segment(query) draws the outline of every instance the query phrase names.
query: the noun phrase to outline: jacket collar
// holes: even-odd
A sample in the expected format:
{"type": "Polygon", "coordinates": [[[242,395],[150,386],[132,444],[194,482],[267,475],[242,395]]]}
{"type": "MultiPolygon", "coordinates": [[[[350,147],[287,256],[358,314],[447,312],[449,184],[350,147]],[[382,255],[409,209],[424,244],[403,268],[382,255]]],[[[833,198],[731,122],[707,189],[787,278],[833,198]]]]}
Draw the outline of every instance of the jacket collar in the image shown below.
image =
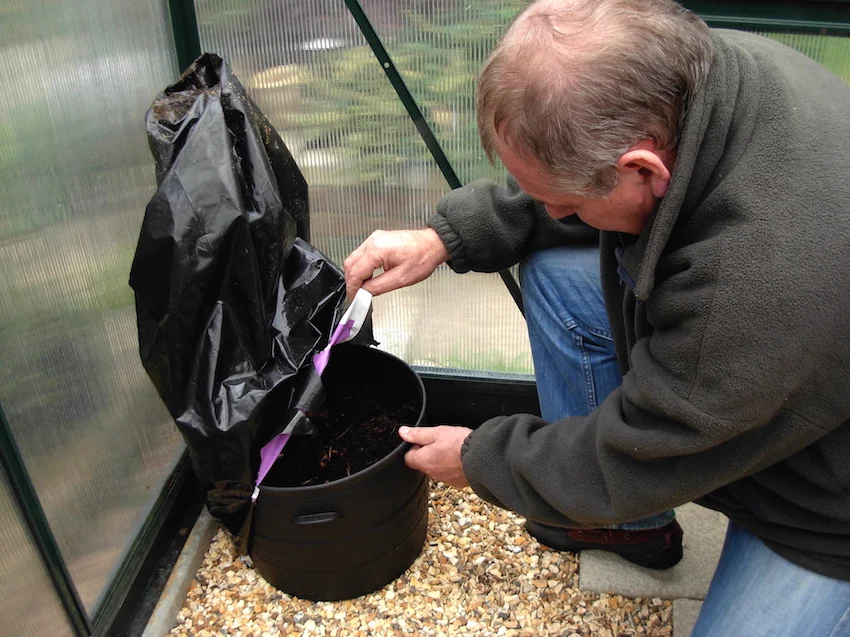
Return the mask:
{"type": "MultiPolygon", "coordinates": [[[[730,139],[742,133],[740,123],[746,112],[752,112],[752,96],[757,93],[756,87],[743,85],[741,78],[745,74],[749,83],[755,76],[755,62],[739,48],[723,39],[723,31],[714,31],[715,58],[706,84],[696,95],[686,115],[668,190],[655,212],[648,218],[647,225],[636,241],[617,250],[617,258],[623,280],[629,284],[638,300],[646,301],[654,288],[656,269],[676,224],[682,216],[687,217],[699,207],[722,178],[724,171],[717,168],[728,167],[730,139]]],[[[736,142],[735,147],[742,150],[744,145],[736,142]]]]}

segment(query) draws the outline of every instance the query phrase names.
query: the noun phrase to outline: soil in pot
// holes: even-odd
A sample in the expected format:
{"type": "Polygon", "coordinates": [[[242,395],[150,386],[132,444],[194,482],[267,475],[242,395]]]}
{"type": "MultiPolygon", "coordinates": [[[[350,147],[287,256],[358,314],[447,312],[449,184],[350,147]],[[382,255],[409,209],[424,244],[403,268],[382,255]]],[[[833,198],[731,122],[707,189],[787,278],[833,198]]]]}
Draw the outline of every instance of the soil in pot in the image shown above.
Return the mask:
{"type": "Polygon", "coordinates": [[[388,455],[401,443],[397,429],[403,425],[415,426],[419,414],[419,406],[410,401],[399,403],[392,394],[378,389],[371,383],[360,382],[356,379],[349,379],[345,386],[330,387],[323,409],[318,413],[309,415],[318,428],[318,436],[300,435],[292,436],[265,481],[268,486],[289,487],[317,485],[341,479],[366,468],[388,455]]]}

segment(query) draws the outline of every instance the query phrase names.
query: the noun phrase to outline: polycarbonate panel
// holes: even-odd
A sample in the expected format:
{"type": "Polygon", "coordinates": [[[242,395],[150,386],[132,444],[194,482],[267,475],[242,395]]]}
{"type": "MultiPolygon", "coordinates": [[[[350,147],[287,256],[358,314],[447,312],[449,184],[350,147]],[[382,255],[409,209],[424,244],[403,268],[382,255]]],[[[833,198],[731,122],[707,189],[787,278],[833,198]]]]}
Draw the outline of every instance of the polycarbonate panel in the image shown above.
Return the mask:
{"type": "Polygon", "coordinates": [[[166,3],[155,0],[70,1],[44,0],[36,2],[4,2],[0,33],[0,301],[0,399],[58,543],[81,598],[90,614],[154,502],[183,444],[139,362],[133,297],[127,281],[144,208],[155,189],[154,169],[145,137],[144,114],[156,94],[177,76],[166,3]]]}
{"type": "MultiPolygon", "coordinates": [[[[339,263],[375,229],[422,228],[448,186],[343,2],[339,0],[267,0],[236,2],[229,0],[198,0],[196,4],[202,47],[225,57],[287,143],[309,184],[313,243],[339,263]]],[[[490,168],[478,141],[474,113],[474,86],[477,70],[507,23],[524,3],[494,0],[438,0],[398,2],[383,0],[366,2],[364,8],[419,102],[462,181],[488,176],[503,179],[501,173],[490,168]]],[[[375,333],[383,348],[416,365],[494,372],[531,373],[531,357],[524,321],[498,275],[470,274],[457,276],[444,266],[426,282],[375,299],[375,333]]]]}
{"type": "Polygon", "coordinates": [[[8,477],[0,466],[0,544],[3,548],[0,554],[0,634],[6,637],[50,637],[72,635],[73,631],[51,580],[25,524],[24,520],[11,492],[8,477]]]}
{"type": "Polygon", "coordinates": [[[759,32],[760,34],[778,41],[810,57],[836,74],[846,82],[850,83],[850,37],[844,37],[804,34],[795,34],[775,32],[759,32]]]}
{"type": "Polygon", "coordinates": [[[528,2],[523,0],[476,0],[469,2],[446,0],[418,0],[396,3],[379,0],[362,0],[361,4],[375,25],[383,42],[421,108],[463,183],[484,177],[504,180],[504,170],[490,165],[480,145],[475,114],[475,87],[479,71],[489,53],[507,26],[528,2]]]}

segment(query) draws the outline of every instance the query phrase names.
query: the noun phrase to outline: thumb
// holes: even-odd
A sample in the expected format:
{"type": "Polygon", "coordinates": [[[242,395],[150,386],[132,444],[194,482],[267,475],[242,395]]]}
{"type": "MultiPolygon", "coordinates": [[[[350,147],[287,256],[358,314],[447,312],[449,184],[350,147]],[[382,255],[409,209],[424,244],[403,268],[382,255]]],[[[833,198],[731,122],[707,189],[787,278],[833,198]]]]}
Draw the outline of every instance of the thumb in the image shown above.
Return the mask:
{"type": "Polygon", "coordinates": [[[436,440],[436,435],[432,428],[424,427],[415,427],[403,426],[399,428],[399,435],[403,440],[412,444],[421,445],[426,445],[432,443],[436,440]]]}
{"type": "Polygon", "coordinates": [[[385,293],[390,292],[403,287],[407,285],[398,271],[394,270],[389,270],[363,282],[362,287],[374,296],[378,296],[385,293]]]}

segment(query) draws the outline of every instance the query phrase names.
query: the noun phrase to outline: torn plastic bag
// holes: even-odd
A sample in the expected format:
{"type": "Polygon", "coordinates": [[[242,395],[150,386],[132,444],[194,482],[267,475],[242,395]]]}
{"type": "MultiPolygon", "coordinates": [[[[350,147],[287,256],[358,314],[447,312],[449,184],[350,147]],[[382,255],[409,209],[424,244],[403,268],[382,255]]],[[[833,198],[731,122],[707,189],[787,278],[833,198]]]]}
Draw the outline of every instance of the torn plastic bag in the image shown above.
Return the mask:
{"type": "MultiPolygon", "coordinates": [[[[317,386],[311,357],[328,344],[331,330],[340,318],[345,297],[344,276],[339,268],[306,242],[309,238],[307,185],[286,146],[225,63],[217,55],[205,54],[155,100],[146,118],[148,138],[156,162],[157,190],[146,209],[129,281],[135,292],[140,356],[145,369],[184,437],[197,476],[206,485],[208,509],[230,532],[244,540],[261,447],[286,428],[295,414],[315,408],[324,399],[320,381],[317,386]]],[[[310,433],[310,419],[301,419],[291,433],[310,433]]],[[[370,324],[358,340],[372,343],[370,324]]]]}
{"type": "Polygon", "coordinates": [[[328,364],[334,346],[349,341],[357,341],[361,330],[367,329],[370,334],[369,338],[371,342],[371,309],[372,295],[367,290],[360,288],[334,330],[325,348],[313,356],[313,367],[297,394],[294,408],[289,408],[286,426],[260,450],[261,459],[251,503],[255,502],[259,494],[259,487],[278,458],[285,445],[293,434],[301,433],[318,434],[317,429],[310,418],[322,405],[325,394],[321,376],[328,364]]]}

